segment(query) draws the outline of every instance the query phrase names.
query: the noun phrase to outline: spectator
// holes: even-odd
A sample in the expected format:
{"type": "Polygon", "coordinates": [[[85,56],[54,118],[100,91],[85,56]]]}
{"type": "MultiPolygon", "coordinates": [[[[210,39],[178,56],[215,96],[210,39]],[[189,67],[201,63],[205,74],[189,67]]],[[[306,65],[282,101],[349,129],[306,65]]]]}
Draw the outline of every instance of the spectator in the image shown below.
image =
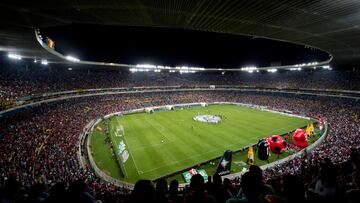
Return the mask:
{"type": "Polygon", "coordinates": [[[292,175],[285,175],[283,179],[283,186],[284,196],[287,203],[305,203],[306,201],[305,196],[305,192],[304,185],[300,178],[298,176],[292,175]]]}
{"type": "Polygon", "coordinates": [[[255,175],[249,172],[246,172],[242,177],[241,181],[241,185],[242,189],[244,195],[241,197],[231,198],[226,202],[229,203],[257,203],[262,201],[261,196],[260,198],[261,192],[259,189],[261,186],[261,184],[257,181],[253,181],[257,179],[256,178],[255,175]]]}
{"type": "Polygon", "coordinates": [[[226,189],[224,187],[222,183],[222,179],[220,175],[216,173],[213,176],[213,180],[214,188],[213,193],[208,193],[213,196],[214,196],[216,200],[218,203],[222,203],[226,201],[230,196],[226,189]]]}
{"type": "Polygon", "coordinates": [[[236,188],[232,183],[230,179],[226,178],[225,178],[223,182],[224,187],[227,194],[226,197],[227,195],[227,199],[232,197],[236,196],[237,191],[236,188]]]}
{"type": "Polygon", "coordinates": [[[216,201],[214,197],[209,195],[205,191],[204,179],[203,178],[200,174],[195,174],[197,175],[192,176],[190,184],[191,192],[185,195],[184,202],[187,203],[215,203],[216,201]]]}
{"type": "Polygon", "coordinates": [[[163,203],[169,202],[168,201],[167,196],[168,188],[167,181],[163,178],[162,178],[158,180],[156,184],[156,202],[163,203]]]}
{"type": "Polygon", "coordinates": [[[51,188],[48,200],[46,201],[49,203],[61,203],[66,202],[66,189],[64,184],[58,182],[51,188]]]}
{"type": "Polygon", "coordinates": [[[86,203],[95,203],[95,201],[91,194],[87,191],[87,186],[82,180],[78,180],[71,183],[69,189],[69,196],[68,200],[73,202],[86,203]]]}
{"type": "Polygon", "coordinates": [[[129,203],[133,203],[150,202],[154,202],[156,201],[155,196],[155,190],[150,180],[140,180],[135,184],[134,189],[131,194],[129,199],[129,203]]]}
{"type": "Polygon", "coordinates": [[[179,182],[175,179],[170,182],[169,194],[168,198],[170,203],[181,203],[183,200],[182,196],[180,195],[178,190],[179,184],[179,182]]]}
{"type": "Polygon", "coordinates": [[[251,165],[249,169],[249,171],[254,177],[254,181],[258,182],[261,186],[260,189],[259,187],[262,196],[271,195],[275,194],[275,192],[273,188],[269,185],[265,183],[264,184],[263,175],[262,169],[258,166],[254,165],[251,165]]]}

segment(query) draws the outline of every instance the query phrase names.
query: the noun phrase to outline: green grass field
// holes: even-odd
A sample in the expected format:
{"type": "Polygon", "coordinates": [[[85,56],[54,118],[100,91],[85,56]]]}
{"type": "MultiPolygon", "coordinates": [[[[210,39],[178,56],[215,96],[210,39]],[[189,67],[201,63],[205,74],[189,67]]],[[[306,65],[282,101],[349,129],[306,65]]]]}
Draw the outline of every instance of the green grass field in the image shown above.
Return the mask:
{"type": "MultiPolygon", "coordinates": [[[[104,130],[95,129],[91,138],[92,154],[98,167],[112,177],[129,182],[134,182],[139,179],[156,179],[212,159],[222,155],[225,150],[229,149],[234,151],[248,145],[256,143],[260,138],[287,133],[297,128],[305,126],[312,121],[303,119],[260,110],[232,105],[211,105],[207,107],[195,107],[181,110],[165,111],[156,112],[151,114],[145,113],[130,114],[120,117],[116,116],[111,118],[107,127],[105,123],[101,123],[100,127],[104,129],[108,127],[110,135],[115,146],[119,144],[114,132],[122,125],[124,129],[124,134],[121,138],[125,143],[130,155],[128,159],[124,164],[126,177],[124,178],[118,164],[109,147],[104,130]],[[200,114],[223,115],[225,118],[218,124],[205,123],[193,120],[193,117],[200,114]]],[[[234,161],[247,161],[243,155],[234,155],[234,161]]],[[[215,171],[215,166],[206,165],[205,168],[208,173],[215,171]]],[[[276,158],[272,156],[272,161],[276,158]]],[[[116,147],[113,148],[117,151],[116,147]]]]}

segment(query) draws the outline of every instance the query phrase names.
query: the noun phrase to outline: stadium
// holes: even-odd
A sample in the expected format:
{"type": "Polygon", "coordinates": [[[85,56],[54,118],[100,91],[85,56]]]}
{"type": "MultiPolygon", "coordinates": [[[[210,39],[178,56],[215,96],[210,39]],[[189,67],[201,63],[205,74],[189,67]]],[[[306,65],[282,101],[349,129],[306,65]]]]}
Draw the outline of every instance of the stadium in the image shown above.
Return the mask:
{"type": "Polygon", "coordinates": [[[255,1],[251,3],[244,1],[121,1],[115,2],[106,0],[100,3],[84,1],[44,1],[29,3],[18,1],[5,1],[0,4],[0,81],[0,202],[228,202],[360,202],[360,76],[359,19],[360,3],[353,1],[255,1]]]}

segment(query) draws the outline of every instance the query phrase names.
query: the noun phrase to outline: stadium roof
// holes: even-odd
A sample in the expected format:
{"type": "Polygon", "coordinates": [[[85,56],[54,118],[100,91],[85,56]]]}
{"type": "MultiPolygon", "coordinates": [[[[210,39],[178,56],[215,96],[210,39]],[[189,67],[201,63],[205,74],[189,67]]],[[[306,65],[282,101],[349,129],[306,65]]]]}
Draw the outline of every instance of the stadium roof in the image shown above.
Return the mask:
{"type": "Polygon", "coordinates": [[[82,23],[114,25],[164,27],[196,30],[245,35],[287,41],[321,49],[328,52],[333,56],[336,63],[342,64],[357,65],[360,61],[360,1],[348,0],[335,1],[315,0],[294,0],[290,1],[270,0],[254,0],[250,1],[242,0],[237,1],[183,0],[162,1],[148,0],[141,0],[137,1],[131,0],[118,1],[108,0],[95,1],[81,0],[61,0],[53,1],[43,0],[35,1],[3,0],[0,4],[0,51],[16,52],[26,57],[42,57],[54,61],[63,61],[47,51],[40,46],[35,37],[35,28],[39,28],[76,23],[82,23]]]}

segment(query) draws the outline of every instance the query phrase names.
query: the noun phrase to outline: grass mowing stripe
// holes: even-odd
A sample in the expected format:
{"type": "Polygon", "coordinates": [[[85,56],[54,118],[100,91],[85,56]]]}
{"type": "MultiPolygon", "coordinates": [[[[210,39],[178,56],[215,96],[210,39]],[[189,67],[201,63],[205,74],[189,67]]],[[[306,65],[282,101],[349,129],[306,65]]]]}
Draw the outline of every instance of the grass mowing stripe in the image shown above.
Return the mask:
{"type": "MultiPolygon", "coordinates": [[[[129,153],[137,167],[140,174],[135,175],[127,180],[135,180],[139,178],[145,178],[154,179],[169,173],[189,167],[221,155],[227,149],[236,150],[247,145],[257,143],[258,139],[274,134],[282,134],[295,129],[306,125],[308,121],[298,118],[285,116],[280,114],[232,105],[211,105],[208,107],[194,107],[189,109],[169,111],[162,111],[149,114],[145,113],[126,115],[122,117],[118,117],[118,125],[123,125],[126,132],[126,140],[129,153]],[[224,115],[224,120],[219,124],[211,124],[194,121],[193,117],[199,114],[224,115]]],[[[126,169],[136,171],[135,167],[130,162],[126,164],[126,169]]]]}

